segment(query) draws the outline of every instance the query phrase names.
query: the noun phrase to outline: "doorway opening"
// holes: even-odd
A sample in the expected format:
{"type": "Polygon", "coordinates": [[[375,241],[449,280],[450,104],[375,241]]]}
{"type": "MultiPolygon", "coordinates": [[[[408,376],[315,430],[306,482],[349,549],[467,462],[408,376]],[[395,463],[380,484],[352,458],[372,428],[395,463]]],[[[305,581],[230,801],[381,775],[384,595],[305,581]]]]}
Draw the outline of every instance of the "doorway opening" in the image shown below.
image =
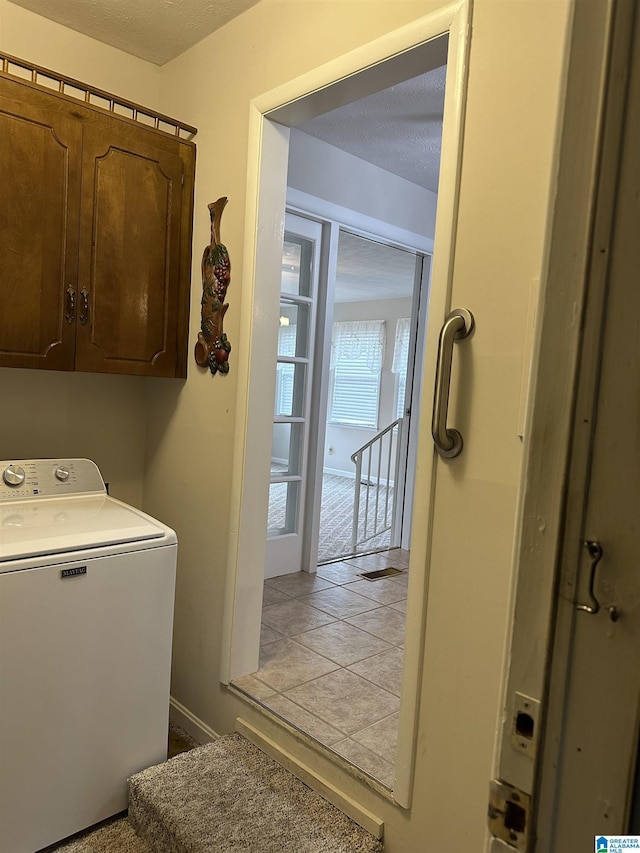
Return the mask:
{"type": "Polygon", "coordinates": [[[321,222],[288,212],[285,223],[271,463],[265,574],[268,578],[301,571],[314,572],[318,565],[391,548],[409,547],[416,434],[410,430],[414,388],[419,399],[421,358],[415,359],[417,338],[423,342],[429,258],[417,250],[394,246],[379,236],[359,234],[335,222],[323,230],[321,222]],[[335,268],[324,271],[317,262],[323,251],[336,256],[335,268]]]}
{"type": "Polygon", "coordinates": [[[265,569],[259,663],[257,670],[233,681],[235,686],[390,789],[394,784],[404,650],[416,433],[411,429],[411,410],[419,411],[430,263],[437,194],[446,65],[441,65],[299,125],[289,138],[287,188],[306,195],[287,207],[282,253],[265,569]],[[361,215],[372,175],[388,183],[384,220],[361,215]],[[419,198],[414,215],[405,214],[403,241],[389,227],[398,225],[397,208],[419,198]],[[330,189],[342,180],[346,169],[350,170],[349,194],[330,189]],[[319,192],[335,208],[320,215],[319,192]],[[412,116],[409,141],[406,116],[412,116]]]}
{"type": "MultiPolygon", "coordinates": [[[[360,768],[392,792],[396,803],[409,806],[420,686],[427,544],[425,534],[430,508],[433,445],[415,437],[425,478],[415,484],[415,504],[420,506],[421,524],[413,527],[411,561],[418,560],[409,580],[409,549],[399,548],[373,554],[374,565],[358,565],[361,555],[320,567],[301,564],[301,570],[265,576],[270,485],[286,483],[288,492],[315,496],[303,506],[297,498],[286,505],[284,524],[314,515],[317,522],[299,525],[272,540],[292,544],[296,534],[301,553],[317,555],[320,508],[316,496],[324,466],[323,453],[311,464],[310,448],[327,449],[326,420],[317,416],[321,405],[329,410],[335,294],[326,300],[330,314],[304,292],[282,300],[283,236],[297,233],[284,216],[295,216],[320,233],[311,256],[311,278],[335,283],[341,233],[411,254],[422,280],[420,310],[426,312],[429,265],[423,262],[434,252],[436,194],[365,160],[362,168],[377,176],[359,185],[364,197],[358,205],[346,200],[355,183],[356,155],[326,144],[334,169],[325,169],[313,152],[322,141],[301,128],[308,120],[389,90],[392,100],[394,87],[438,70],[447,85],[442,129],[443,183],[438,188],[438,245],[442,255],[428,297],[439,319],[448,306],[453,232],[456,217],[467,39],[466,6],[447,9],[343,59],[322,70],[323,84],[315,73],[253,102],[250,146],[256,146],[255,171],[249,176],[259,189],[249,233],[256,233],[247,267],[255,273],[244,293],[249,350],[245,376],[246,410],[238,436],[236,464],[241,486],[236,496],[237,524],[231,532],[224,657],[225,681],[360,768]],[[334,682],[333,699],[342,694],[341,709],[333,720],[317,716],[318,705],[300,691],[317,678],[334,682]],[[315,316],[312,333],[301,336],[310,349],[279,352],[280,329],[292,324],[292,311],[315,316]],[[387,777],[355,755],[371,748],[355,736],[375,726],[386,745],[387,777]],[[351,656],[359,641],[370,643],[361,657],[336,661],[337,654],[310,645],[330,639],[351,656]],[[283,423],[287,421],[289,457],[274,453],[274,429],[283,423]],[[274,401],[284,399],[285,382],[278,397],[278,363],[291,388],[285,414],[276,412],[274,401]],[[317,193],[291,179],[298,166],[298,173],[323,185],[317,193]],[[307,724],[310,713],[325,730],[334,729],[325,740],[307,724]],[[360,576],[383,568],[398,570],[375,581],[360,576]],[[357,670],[363,661],[378,665],[378,674],[361,675],[357,670]],[[405,608],[412,610],[412,634],[405,637],[405,608]],[[392,690],[383,670],[396,659],[392,690]],[[313,616],[316,625],[296,621],[294,611],[313,616]],[[298,161],[297,137],[304,137],[306,155],[298,161]],[[276,627],[271,617],[277,610],[290,611],[276,627]],[[403,184],[402,194],[388,192],[389,182],[403,184]],[[384,637],[376,623],[383,614],[388,617],[384,637]],[[272,481],[272,459],[284,467],[272,481]],[[291,651],[288,661],[276,660],[276,651],[291,651]],[[261,636],[260,616],[270,607],[264,630],[261,636]],[[346,158],[350,165],[340,173],[336,162],[346,158]],[[358,706],[360,717],[349,719],[349,709],[358,706]],[[413,584],[414,592],[408,606],[406,588],[413,584]],[[358,697],[353,688],[357,682],[364,689],[358,697]],[[365,584],[357,590],[343,588],[351,584],[365,584]],[[296,387],[296,373],[305,377],[296,387]],[[399,629],[389,635],[390,623],[399,629]],[[317,430],[326,431],[319,442],[317,430]]],[[[435,122],[422,103],[408,123],[435,122]]],[[[435,367],[430,355],[425,387],[434,383],[435,367]]],[[[425,349],[426,331],[415,346],[419,362],[425,349]]],[[[399,321],[409,317],[394,315],[392,349],[399,321]]],[[[395,487],[395,473],[383,485],[395,487]]]]}
{"type": "Polygon", "coordinates": [[[324,367],[329,370],[329,390],[325,424],[322,469],[320,507],[317,564],[403,546],[408,551],[410,539],[412,468],[407,462],[411,434],[412,388],[419,384],[421,360],[415,358],[420,300],[429,284],[422,273],[425,255],[340,229],[339,235],[332,319],[331,354],[324,367]],[[413,375],[418,364],[418,376],[413,375]]]}

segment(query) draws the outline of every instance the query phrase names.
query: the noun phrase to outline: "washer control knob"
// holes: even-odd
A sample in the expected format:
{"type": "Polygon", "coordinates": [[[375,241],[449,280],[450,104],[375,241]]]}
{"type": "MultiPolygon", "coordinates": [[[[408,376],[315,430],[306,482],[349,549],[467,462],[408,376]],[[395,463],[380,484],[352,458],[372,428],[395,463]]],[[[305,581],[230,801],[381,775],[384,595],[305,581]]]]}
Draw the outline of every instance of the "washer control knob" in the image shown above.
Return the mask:
{"type": "Polygon", "coordinates": [[[69,478],[70,472],[69,468],[65,466],[61,465],[55,469],[55,476],[59,481],[64,482],[69,478]]]}
{"type": "Polygon", "coordinates": [[[17,487],[23,484],[25,480],[25,471],[21,466],[15,465],[9,465],[3,470],[2,479],[6,485],[12,487],[17,487]]]}

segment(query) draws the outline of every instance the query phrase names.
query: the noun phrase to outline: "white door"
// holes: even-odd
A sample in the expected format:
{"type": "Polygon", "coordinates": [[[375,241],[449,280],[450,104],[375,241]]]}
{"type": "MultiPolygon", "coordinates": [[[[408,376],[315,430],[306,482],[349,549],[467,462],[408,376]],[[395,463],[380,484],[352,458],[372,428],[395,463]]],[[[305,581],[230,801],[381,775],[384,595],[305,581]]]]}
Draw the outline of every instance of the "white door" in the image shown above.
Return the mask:
{"type": "Polygon", "coordinates": [[[431,255],[421,255],[416,264],[412,311],[407,352],[406,375],[402,411],[398,408],[398,415],[403,417],[401,460],[401,481],[403,485],[402,493],[397,495],[398,503],[396,514],[397,524],[396,539],[401,548],[410,551],[412,525],[413,503],[419,436],[419,415],[423,390],[422,364],[425,347],[427,314],[429,299],[430,276],[432,260],[431,255]],[[417,416],[412,418],[413,412],[417,416]]]}
{"type": "Polygon", "coordinates": [[[315,331],[318,295],[320,242],[323,229],[319,223],[287,213],[283,246],[275,391],[271,459],[265,577],[272,577],[301,570],[302,558],[313,380],[315,331]]]}

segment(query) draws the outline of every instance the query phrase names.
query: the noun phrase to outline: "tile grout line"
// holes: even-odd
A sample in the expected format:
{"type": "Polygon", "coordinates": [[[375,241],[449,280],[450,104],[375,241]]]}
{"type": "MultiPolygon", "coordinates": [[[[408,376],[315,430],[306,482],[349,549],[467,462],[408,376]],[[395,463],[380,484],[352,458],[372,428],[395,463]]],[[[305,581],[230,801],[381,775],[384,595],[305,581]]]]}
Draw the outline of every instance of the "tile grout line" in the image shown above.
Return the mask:
{"type": "MultiPolygon", "coordinates": [[[[346,578],[342,584],[316,574],[323,584],[321,589],[314,589],[312,580],[306,590],[298,590],[294,595],[270,583],[270,579],[265,580],[265,586],[278,595],[283,596],[283,600],[274,604],[296,601],[316,611],[323,618],[329,617],[332,621],[290,635],[282,633],[280,629],[264,623],[266,627],[280,635],[277,639],[261,644],[261,649],[285,639],[289,640],[301,649],[312,653],[333,667],[328,672],[290,686],[284,690],[275,688],[259,678],[259,671],[251,676],[273,694],[265,698],[256,700],[269,709],[273,700],[280,699],[291,704],[301,712],[340,735],[341,739],[328,744],[318,736],[308,732],[313,737],[329,749],[352,761],[349,757],[339,752],[334,746],[344,741],[348,741],[373,756],[387,768],[393,771],[393,765],[379,752],[367,745],[359,742],[356,737],[362,733],[394,717],[397,712],[373,719],[365,726],[350,733],[346,732],[333,721],[325,719],[317,710],[311,711],[286,694],[296,688],[311,684],[327,675],[341,671],[347,672],[381,693],[396,701],[400,699],[399,695],[390,691],[379,683],[366,676],[354,671],[350,667],[356,666],[377,657],[397,651],[404,651],[404,635],[401,643],[377,635],[357,625],[353,624],[347,620],[381,611],[378,615],[393,614],[404,617],[406,626],[406,614],[392,606],[406,602],[407,597],[406,593],[395,601],[385,603],[354,590],[345,590],[372,603],[372,608],[354,614],[338,616],[302,600],[315,594],[343,588],[349,584],[364,581],[360,573],[380,567],[375,565],[370,568],[343,561],[350,568],[356,568],[360,570],[355,576],[346,578]],[[307,646],[297,640],[301,635],[342,623],[361,632],[370,640],[383,642],[387,645],[386,649],[368,654],[347,664],[341,664],[311,646],[307,646]]],[[[400,570],[403,576],[385,578],[386,581],[392,580],[397,586],[404,587],[404,581],[408,576],[408,566],[394,564],[400,570]]],[[[290,724],[295,725],[284,713],[271,709],[276,714],[290,724]]],[[[375,777],[375,771],[358,765],[365,772],[375,777]]],[[[380,555],[374,555],[373,564],[380,555]]],[[[367,559],[356,557],[361,561],[367,559]]],[[[388,565],[394,565],[390,560],[388,565]]],[[[381,561],[386,562],[383,556],[381,561]]],[[[305,731],[301,724],[300,728],[305,731]]]]}

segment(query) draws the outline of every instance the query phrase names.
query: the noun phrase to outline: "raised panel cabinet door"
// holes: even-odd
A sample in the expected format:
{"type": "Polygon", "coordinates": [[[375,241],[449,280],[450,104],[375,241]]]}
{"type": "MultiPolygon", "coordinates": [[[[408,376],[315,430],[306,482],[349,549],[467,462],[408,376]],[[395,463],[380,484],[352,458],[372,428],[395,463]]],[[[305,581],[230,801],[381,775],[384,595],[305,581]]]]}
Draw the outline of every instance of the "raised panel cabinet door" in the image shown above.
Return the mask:
{"type": "Polygon", "coordinates": [[[33,90],[21,83],[0,77],[0,271],[0,366],[49,368],[72,370],[74,366],[74,351],[80,184],[79,170],[82,126],[54,96],[33,90]]]}
{"type": "Polygon", "coordinates": [[[184,253],[190,254],[190,214],[185,236],[183,232],[185,205],[191,213],[189,191],[183,187],[183,156],[194,156],[192,147],[141,128],[133,128],[112,118],[93,117],[86,125],[84,135],[80,259],[78,286],[78,319],[76,341],[76,370],[170,377],[184,374],[186,363],[186,326],[188,311],[189,272],[182,261],[184,253]]]}

